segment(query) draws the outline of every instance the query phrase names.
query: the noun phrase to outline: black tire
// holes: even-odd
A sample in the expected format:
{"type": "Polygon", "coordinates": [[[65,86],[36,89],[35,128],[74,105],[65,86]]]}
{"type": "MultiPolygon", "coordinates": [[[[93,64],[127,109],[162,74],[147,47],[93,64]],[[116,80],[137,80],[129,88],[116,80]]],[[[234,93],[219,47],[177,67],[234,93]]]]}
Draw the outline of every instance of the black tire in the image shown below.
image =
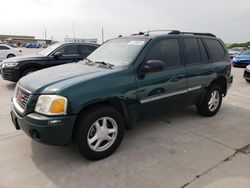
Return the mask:
{"type": "Polygon", "coordinates": [[[250,82],[250,80],[244,79],[248,82],[250,82]]]}
{"type": "Polygon", "coordinates": [[[15,57],[15,55],[14,54],[10,54],[6,57],[8,58],[15,57]]]}
{"type": "MultiPolygon", "coordinates": [[[[119,146],[123,138],[124,134],[124,120],[121,114],[114,108],[109,106],[103,105],[98,105],[86,111],[84,111],[80,113],[76,123],[76,129],[74,132],[74,140],[82,156],[90,160],[99,160],[107,157],[114,153],[119,146]],[[109,118],[113,119],[116,123],[117,127],[116,137],[115,138],[112,142],[113,142],[106,150],[100,151],[94,151],[94,149],[89,146],[88,139],[90,139],[89,136],[93,128],[96,121],[100,119],[101,118],[109,118]]],[[[103,142],[105,144],[106,140],[102,141],[101,142],[100,146],[103,142]]],[[[96,140],[97,143],[100,140],[96,140]]],[[[93,134],[97,135],[96,133],[93,134]]],[[[113,134],[115,133],[110,133],[113,134]]]]}
{"type": "Polygon", "coordinates": [[[29,74],[38,70],[39,69],[33,68],[28,68],[26,69],[22,72],[21,77],[25,76],[29,74]]]}
{"type": "Polygon", "coordinates": [[[203,116],[208,117],[214,116],[219,110],[222,102],[222,90],[220,86],[218,85],[212,84],[209,88],[201,105],[197,105],[197,109],[199,113],[203,116]],[[213,91],[214,92],[218,94],[218,100],[219,100],[215,108],[215,106],[214,105],[214,109],[210,109],[209,106],[209,102],[212,96],[213,91]]]}

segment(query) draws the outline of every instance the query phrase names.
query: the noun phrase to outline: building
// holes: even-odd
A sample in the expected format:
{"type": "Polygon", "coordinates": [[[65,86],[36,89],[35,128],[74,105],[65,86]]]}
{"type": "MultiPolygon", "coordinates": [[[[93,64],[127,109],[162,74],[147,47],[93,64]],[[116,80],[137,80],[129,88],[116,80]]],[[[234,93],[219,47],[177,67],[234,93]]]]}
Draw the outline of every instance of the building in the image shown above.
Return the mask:
{"type": "Polygon", "coordinates": [[[47,44],[51,44],[52,42],[51,40],[41,39],[35,39],[35,37],[33,36],[14,35],[0,35],[0,41],[9,43],[10,44],[16,44],[18,46],[24,46],[28,43],[32,43],[47,44]]]}
{"type": "Polygon", "coordinates": [[[64,41],[67,42],[78,42],[87,43],[91,43],[96,44],[97,42],[97,38],[88,39],[78,38],[65,38],[64,41]]]}

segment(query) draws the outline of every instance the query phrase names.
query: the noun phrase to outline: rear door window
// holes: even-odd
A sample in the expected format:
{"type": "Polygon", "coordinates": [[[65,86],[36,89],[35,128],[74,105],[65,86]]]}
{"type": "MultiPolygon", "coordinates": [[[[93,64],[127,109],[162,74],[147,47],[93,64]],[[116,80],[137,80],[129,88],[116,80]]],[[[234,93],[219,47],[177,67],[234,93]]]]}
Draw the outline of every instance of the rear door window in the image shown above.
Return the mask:
{"type": "Polygon", "coordinates": [[[86,57],[93,52],[96,48],[95,46],[87,45],[81,45],[80,47],[80,51],[83,57],[86,57]]]}
{"type": "Polygon", "coordinates": [[[223,47],[219,41],[214,39],[204,39],[204,41],[205,41],[208,48],[210,52],[211,57],[213,61],[219,61],[224,60],[224,59],[226,55],[226,53],[223,47]]]}
{"type": "Polygon", "coordinates": [[[196,38],[184,38],[184,42],[186,49],[187,54],[187,58],[188,64],[193,64],[202,62],[201,61],[201,55],[198,42],[196,38]]]}
{"type": "Polygon", "coordinates": [[[180,53],[178,41],[177,39],[166,39],[157,43],[151,50],[146,58],[146,61],[151,60],[160,60],[164,63],[165,67],[173,67],[180,66],[181,64],[180,53]]]}

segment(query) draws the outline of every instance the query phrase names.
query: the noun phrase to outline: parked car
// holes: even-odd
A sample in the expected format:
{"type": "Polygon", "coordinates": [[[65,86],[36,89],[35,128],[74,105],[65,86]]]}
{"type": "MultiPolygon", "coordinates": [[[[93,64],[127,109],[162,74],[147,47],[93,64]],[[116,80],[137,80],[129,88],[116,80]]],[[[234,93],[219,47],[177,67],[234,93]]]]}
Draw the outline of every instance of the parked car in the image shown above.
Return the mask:
{"type": "Polygon", "coordinates": [[[237,55],[241,54],[243,51],[241,48],[233,48],[228,50],[229,52],[230,58],[232,59],[237,55]]]}
{"type": "Polygon", "coordinates": [[[21,55],[22,50],[17,48],[14,48],[8,45],[2,43],[1,45],[0,43],[0,61],[5,60],[3,59],[14,57],[20,55],[21,55]]]}
{"type": "Polygon", "coordinates": [[[24,46],[27,48],[40,48],[41,46],[41,44],[37,43],[29,43],[24,46]]]}
{"type": "Polygon", "coordinates": [[[232,62],[234,67],[245,67],[250,64],[250,50],[246,50],[248,51],[245,51],[239,55],[237,55],[233,58],[232,62]]]}
{"type": "Polygon", "coordinates": [[[98,47],[98,44],[78,43],[56,43],[36,54],[20,56],[3,61],[0,66],[2,77],[5,80],[16,82],[22,77],[26,75],[35,71],[54,66],[69,63],[76,62],[82,60],[86,57],[98,47]]]}
{"type": "Polygon", "coordinates": [[[83,156],[91,160],[99,160],[111,155],[119,146],[123,138],[125,128],[129,129],[133,127],[136,121],[174,108],[178,106],[196,105],[199,113],[204,116],[214,116],[219,110],[222,102],[222,98],[226,96],[228,90],[233,80],[231,73],[231,64],[228,52],[223,42],[212,34],[206,33],[190,33],[174,31],[167,34],[153,35],[149,32],[127,37],[120,37],[107,41],[84,60],[77,63],[64,65],[39,71],[24,77],[17,83],[11,104],[11,116],[16,129],[21,129],[29,136],[38,142],[55,145],[69,145],[73,140],[83,156]]]}
{"type": "Polygon", "coordinates": [[[250,65],[248,65],[245,70],[244,72],[244,76],[243,76],[247,82],[250,82],[250,65]]]}

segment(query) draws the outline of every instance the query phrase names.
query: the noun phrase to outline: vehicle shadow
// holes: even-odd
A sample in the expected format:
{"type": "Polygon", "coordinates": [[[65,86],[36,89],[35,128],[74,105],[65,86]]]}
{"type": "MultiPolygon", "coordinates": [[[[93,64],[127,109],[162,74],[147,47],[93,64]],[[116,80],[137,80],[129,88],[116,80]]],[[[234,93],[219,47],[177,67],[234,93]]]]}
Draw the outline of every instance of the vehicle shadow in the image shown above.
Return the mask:
{"type": "MultiPolygon", "coordinates": [[[[157,159],[156,155],[161,155],[156,153],[142,158],[141,154],[152,147],[155,147],[159,140],[151,135],[152,128],[157,131],[165,129],[171,133],[171,125],[158,119],[158,117],[153,117],[141,121],[137,123],[133,130],[129,130],[125,132],[125,136],[121,145],[115,153],[108,158],[98,161],[89,161],[81,156],[75,146],[63,147],[43,145],[34,141],[31,142],[32,155],[32,159],[35,165],[47,178],[51,180],[56,187],[75,187],[83,184],[87,187],[95,187],[101,185],[109,185],[109,179],[113,179],[109,176],[124,176],[129,177],[130,175],[127,176],[128,171],[138,171],[139,166],[135,164],[144,162],[145,164],[149,164],[157,159]],[[144,149],[138,149],[140,143],[145,141],[144,149]],[[111,170],[112,169],[109,175],[104,172],[111,170]],[[150,148],[146,147],[151,144],[150,148]]],[[[176,118],[181,118],[182,113],[171,112],[170,114],[176,118]]],[[[118,178],[112,183],[111,187],[120,187],[118,178]]],[[[167,149],[166,153],[172,154],[176,153],[172,147],[167,149]]],[[[196,114],[196,110],[191,110],[190,115],[196,114]]],[[[182,135],[176,135],[177,139],[182,135]]]]}
{"type": "Polygon", "coordinates": [[[15,89],[16,83],[8,83],[6,86],[8,90],[13,91],[15,89]]]}
{"type": "MultiPolygon", "coordinates": [[[[132,187],[137,181],[136,177],[145,169],[158,168],[162,161],[166,167],[169,165],[173,168],[177,167],[170,165],[176,162],[176,159],[185,159],[192,163],[193,158],[204,158],[210,153],[209,148],[201,149],[204,147],[211,146],[210,144],[206,145],[207,142],[200,136],[195,136],[188,131],[189,128],[192,132],[199,131],[206,131],[200,133],[209,133],[213,134],[219,132],[218,138],[225,134],[225,130],[231,129],[236,131],[233,135],[238,137],[237,129],[234,124],[237,124],[237,117],[241,114],[248,117],[247,112],[239,107],[235,114],[235,106],[229,104],[225,104],[220,112],[216,116],[209,118],[205,118],[198,115],[194,106],[187,107],[169,112],[150,118],[138,122],[133,129],[125,132],[125,136],[122,143],[116,152],[109,157],[102,160],[93,162],[89,161],[82,157],[74,146],[64,147],[60,147],[44,145],[33,141],[31,143],[32,154],[32,159],[38,170],[44,174],[46,178],[50,180],[46,183],[53,183],[57,187],[76,187],[80,185],[84,185],[84,187],[120,187],[118,188],[132,187]],[[197,153],[197,148],[193,148],[192,144],[199,143],[201,144],[200,152],[197,153]],[[186,153],[182,150],[189,150],[189,157],[186,158],[186,153]],[[223,128],[221,122],[227,120],[228,123],[223,123],[223,128]],[[181,125],[185,128],[180,128],[181,125]]],[[[178,168],[182,168],[187,164],[181,160],[178,168]]],[[[44,187],[47,186],[43,179],[44,187]]],[[[230,133],[228,137],[233,137],[230,133]]],[[[186,168],[186,172],[191,169],[186,168]]],[[[180,172],[179,176],[184,175],[180,172]]],[[[141,178],[145,181],[142,176],[138,176],[141,178]]],[[[245,136],[249,137],[247,132],[245,136]]],[[[173,178],[175,181],[176,174],[173,178]]],[[[205,164],[201,168],[205,168],[205,164]]]]}

